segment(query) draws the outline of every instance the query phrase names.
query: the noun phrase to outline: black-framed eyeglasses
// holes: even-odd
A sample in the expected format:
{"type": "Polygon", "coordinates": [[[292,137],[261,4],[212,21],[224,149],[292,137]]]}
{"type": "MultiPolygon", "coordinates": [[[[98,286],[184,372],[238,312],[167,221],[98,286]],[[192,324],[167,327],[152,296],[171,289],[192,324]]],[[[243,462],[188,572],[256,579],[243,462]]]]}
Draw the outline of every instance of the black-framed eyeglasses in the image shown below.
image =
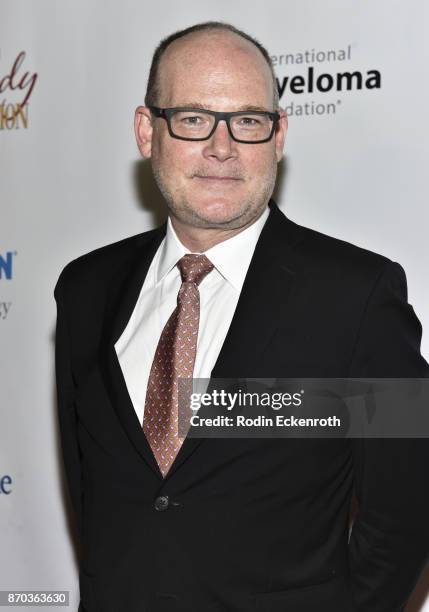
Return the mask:
{"type": "Polygon", "coordinates": [[[216,129],[219,121],[224,120],[227,125],[229,133],[232,139],[240,143],[253,144],[259,144],[271,140],[280,117],[279,112],[259,111],[246,111],[220,112],[204,109],[184,107],[162,108],[150,106],[150,110],[154,116],[164,118],[167,122],[168,130],[171,137],[183,140],[194,141],[200,141],[209,139],[216,129]]]}

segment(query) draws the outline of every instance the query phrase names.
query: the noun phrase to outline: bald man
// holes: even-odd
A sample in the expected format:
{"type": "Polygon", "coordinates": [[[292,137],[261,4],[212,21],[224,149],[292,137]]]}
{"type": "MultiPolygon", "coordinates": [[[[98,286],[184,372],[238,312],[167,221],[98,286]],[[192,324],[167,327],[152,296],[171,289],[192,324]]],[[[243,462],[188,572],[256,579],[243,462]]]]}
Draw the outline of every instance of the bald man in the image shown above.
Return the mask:
{"type": "Polygon", "coordinates": [[[85,254],[64,267],[54,291],[58,308],[56,354],[58,402],[64,461],[82,545],[79,612],[287,612],[394,612],[402,611],[428,556],[429,496],[427,486],[428,444],[423,440],[212,438],[180,437],[178,430],[178,382],[180,378],[427,377],[428,365],[420,353],[421,326],[407,300],[405,273],[400,265],[380,255],[301,226],[286,217],[271,198],[287,132],[287,118],[279,103],[276,81],[268,53],[258,41],[227,23],[207,22],[175,33],[162,41],[154,53],[144,104],[135,111],[135,132],[140,153],[152,164],[153,174],[168,207],[168,218],[162,226],[85,254]],[[360,504],[349,541],[349,515],[353,492],[360,504]]]}

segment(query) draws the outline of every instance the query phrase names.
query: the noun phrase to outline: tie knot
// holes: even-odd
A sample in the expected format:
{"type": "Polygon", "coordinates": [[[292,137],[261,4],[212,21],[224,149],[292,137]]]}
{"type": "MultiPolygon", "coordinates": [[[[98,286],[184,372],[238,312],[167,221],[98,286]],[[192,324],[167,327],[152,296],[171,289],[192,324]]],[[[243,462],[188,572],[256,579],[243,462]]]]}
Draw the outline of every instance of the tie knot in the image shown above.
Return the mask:
{"type": "Polygon", "coordinates": [[[183,283],[184,282],[192,282],[198,285],[202,280],[214,267],[214,266],[204,254],[186,254],[179,260],[177,264],[180,270],[183,283]]]}

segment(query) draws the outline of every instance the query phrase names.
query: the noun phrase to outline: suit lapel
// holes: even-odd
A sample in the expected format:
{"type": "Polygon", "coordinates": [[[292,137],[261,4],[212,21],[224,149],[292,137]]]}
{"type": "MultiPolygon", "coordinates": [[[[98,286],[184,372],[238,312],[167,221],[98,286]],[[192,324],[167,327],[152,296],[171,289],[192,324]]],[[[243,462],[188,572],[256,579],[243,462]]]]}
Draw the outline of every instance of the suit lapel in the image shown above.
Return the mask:
{"type": "Polygon", "coordinates": [[[141,457],[162,481],[162,476],[149,444],[143,431],[130,397],[114,345],[124,330],[132,314],[151,263],[154,256],[166,232],[166,223],[154,230],[151,234],[140,246],[130,259],[122,265],[118,272],[109,294],[103,328],[103,338],[100,361],[104,375],[104,383],[112,399],[114,407],[128,437],[141,457]]]}
{"type": "MultiPolygon", "coordinates": [[[[246,276],[234,316],[223,345],[211,374],[212,378],[258,377],[258,361],[285,313],[286,305],[296,272],[289,257],[293,249],[302,237],[299,227],[285,217],[274,202],[270,200],[270,213],[259,238],[246,276]]],[[[110,292],[106,308],[101,356],[101,361],[105,384],[112,398],[116,412],[130,440],[140,455],[161,481],[163,478],[140,424],[130,398],[114,345],[124,330],[131,316],[152,260],[166,232],[166,222],[147,237],[130,259],[120,269],[110,292]]],[[[199,438],[186,438],[165,480],[173,474],[205,439],[199,438]]]]}
{"type": "Polygon", "coordinates": [[[291,251],[301,239],[299,227],[287,219],[274,203],[270,203],[270,214],[258,240],[245,280],[229,331],[211,374],[212,378],[261,377],[259,365],[262,354],[282,319],[284,320],[288,298],[297,272],[290,257],[291,251]]]}

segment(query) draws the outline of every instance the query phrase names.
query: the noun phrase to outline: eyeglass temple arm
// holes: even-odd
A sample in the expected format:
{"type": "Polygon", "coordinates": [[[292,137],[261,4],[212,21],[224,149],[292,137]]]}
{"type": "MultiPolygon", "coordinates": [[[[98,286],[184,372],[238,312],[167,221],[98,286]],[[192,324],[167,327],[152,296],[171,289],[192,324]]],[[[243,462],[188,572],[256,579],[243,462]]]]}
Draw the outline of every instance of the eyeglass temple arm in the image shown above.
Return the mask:
{"type": "Polygon", "coordinates": [[[165,117],[164,109],[162,109],[158,107],[152,106],[148,106],[149,110],[156,116],[159,117],[165,117]]]}

